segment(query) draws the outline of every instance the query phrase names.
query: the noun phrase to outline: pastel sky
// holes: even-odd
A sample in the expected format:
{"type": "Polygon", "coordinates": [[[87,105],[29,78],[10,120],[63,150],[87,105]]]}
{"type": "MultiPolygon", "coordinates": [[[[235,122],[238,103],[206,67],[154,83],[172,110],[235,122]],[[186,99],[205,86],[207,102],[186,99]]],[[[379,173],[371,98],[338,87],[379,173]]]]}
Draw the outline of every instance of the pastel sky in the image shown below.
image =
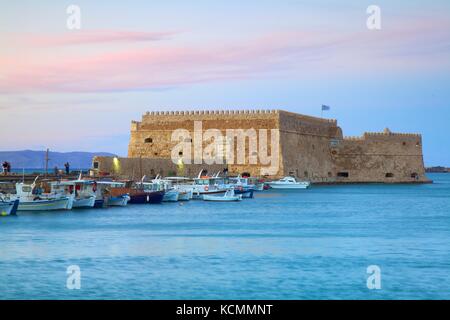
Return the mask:
{"type": "Polygon", "coordinates": [[[43,149],[48,147],[55,151],[107,151],[126,156],[131,119],[138,120],[145,111],[160,110],[227,109],[281,109],[320,117],[320,105],[326,104],[332,107],[323,117],[336,118],[347,136],[361,135],[365,131],[380,131],[387,127],[396,132],[422,133],[426,165],[450,165],[450,1],[367,1],[363,0],[327,1],[264,0],[228,1],[137,1],[82,1],[18,0],[1,3],[0,19],[0,150],[43,149]],[[381,7],[381,30],[369,30],[366,25],[368,6],[373,4],[381,7]],[[81,12],[81,30],[69,30],[66,25],[68,5],[79,5],[81,12]]]}

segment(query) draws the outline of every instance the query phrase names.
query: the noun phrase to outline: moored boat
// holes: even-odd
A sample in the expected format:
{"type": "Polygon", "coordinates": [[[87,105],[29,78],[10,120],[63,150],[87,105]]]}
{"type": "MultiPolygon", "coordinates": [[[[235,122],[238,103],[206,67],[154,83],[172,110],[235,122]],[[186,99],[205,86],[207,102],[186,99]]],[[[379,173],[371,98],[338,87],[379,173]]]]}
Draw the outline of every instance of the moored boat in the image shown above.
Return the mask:
{"type": "Polygon", "coordinates": [[[96,198],[95,193],[97,186],[95,181],[89,180],[82,180],[80,175],[79,180],[61,181],[50,183],[52,192],[61,194],[72,198],[72,208],[94,208],[96,198]]]}
{"type": "Polygon", "coordinates": [[[241,201],[242,199],[242,195],[235,195],[234,189],[229,189],[222,195],[204,195],[203,198],[204,201],[209,201],[224,202],[237,201],[241,201]]]}
{"type": "Polygon", "coordinates": [[[276,189],[305,189],[309,187],[311,182],[307,181],[298,181],[293,177],[285,177],[281,179],[276,181],[268,182],[267,183],[271,188],[276,189]]]}
{"type": "Polygon", "coordinates": [[[162,202],[165,192],[162,190],[153,190],[148,188],[144,188],[143,182],[136,183],[132,181],[127,181],[124,187],[111,188],[111,195],[114,196],[120,195],[127,194],[129,195],[130,199],[128,203],[133,204],[158,204],[162,202]]]}
{"type": "Polygon", "coordinates": [[[130,200],[130,196],[125,191],[121,192],[120,191],[116,192],[111,192],[117,188],[122,188],[125,186],[125,182],[110,181],[97,181],[97,188],[95,193],[96,195],[96,207],[113,206],[126,206],[130,200]]]}
{"type": "Polygon", "coordinates": [[[36,179],[31,185],[23,183],[16,183],[16,196],[19,201],[19,204],[17,210],[20,211],[38,211],[61,210],[70,210],[72,203],[72,198],[61,194],[43,193],[41,188],[36,187],[36,179]]]}

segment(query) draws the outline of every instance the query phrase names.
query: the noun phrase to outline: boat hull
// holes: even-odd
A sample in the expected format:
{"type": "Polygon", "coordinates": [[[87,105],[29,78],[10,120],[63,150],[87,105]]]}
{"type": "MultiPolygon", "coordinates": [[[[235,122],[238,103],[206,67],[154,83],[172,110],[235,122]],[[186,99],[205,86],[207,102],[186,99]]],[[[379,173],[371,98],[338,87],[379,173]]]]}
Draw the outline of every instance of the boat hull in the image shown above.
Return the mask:
{"type": "Polygon", "coordinates": [[[212,191],[194,192],[193,191],[193,195],[192,199],[199,200],[203,200],[204,198],[204,196],[215,195],[219,196],[220,195],[224,195],[226,192],[226,190],[214,190],[212,191]]]}
{"type": "Polygon", "coordinates": [[[284,184],[268,183],[269,186],[274,189],[307,189],[309,186],[309,184],[284,184]]]}
{"type": "Polygon", "coordinates": [[[105,200],[103,199],[95,199],[94,208],[104,208],[105,206],[105,200]]]}
{"type": "Polygon", "coordinates": [[[130,200],[130,198],[128,195],[124,195],[122,196],[114,197],[110,197],[108,200],[108,206],[126,206],[130,200]]]}
{"type": "Polygon", "coordinates": [[[15,215],[18,207],[19,201],[20,200],[15,200],[13,201],[8,201],[0,202],[0,216],[2,216],[15,215]]]}
{"type": "Polygon", "coordinates": [[[61,199],[46,200],[24,201],[19,201],[18,211],[41,211],[62,210],[67,210],[70,205],[70,198],[59,198],[61,199]]]}
{"type": "Polygon", "coordinates": [[[96,200],[95,196],[91,196],[86,198],[80,199],[75,198],[73,201],[72,208],[93,208],[95,205],[96,200]]]}
{"type": "Polygon", "coordinates": [[[248,190],[244,190],[236,189],[234,191],[236,195],[242,195],[242,198],[253,198],[254,194],[254,190],[252,189],[248,190]]]}
{"type": "Polygon", "coordinates": [[[192,199],[193,195],[192,189],[188,191],[181,191],[179,192],[178,201],[188,201],[192,199]]]}
{"type": "Polygon", "coordinates": [[[203,198],[204,201],[224,202],[228,202],[241,201],[242,199],[242,195],[228,196],[207,195],[204,195],[203,198]]]}
{"type": "Polygon", "coordinates": [[[179,192],[174,190],[172,190],[170,191],[165,193],[163,197],[163,202],[177,202],[179,199],[179,192]]]}
{"type": "Polygon", "coordinates": [[[129,203],[134,204],[158,204],[162,202],[164,196],[164,192],[162,191],[156,191],[154,192],[150,192],[136,193],[132,195],[130,195],[130,199],[129,203]]]}

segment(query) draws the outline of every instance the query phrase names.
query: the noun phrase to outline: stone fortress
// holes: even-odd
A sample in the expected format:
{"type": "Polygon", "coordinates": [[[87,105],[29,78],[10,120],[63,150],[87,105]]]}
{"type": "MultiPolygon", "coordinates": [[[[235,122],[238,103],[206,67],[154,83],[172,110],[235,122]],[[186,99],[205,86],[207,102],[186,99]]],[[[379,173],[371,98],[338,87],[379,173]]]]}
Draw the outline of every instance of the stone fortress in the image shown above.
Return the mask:
{"type": "MultiPolygon", "coordinates": [[[[218,129],[224,133],[228,129],[256,129],[277,129],[279,142],[277,171],[266,178],[277,178],[290,175],[316,183],[418,183],[429,182],[426,176],[423,160],[421,135],[415,134],[394,133],[387,129],[379,133],[365,133],[360,137],[345,137],[336,120],[332,120],[308,116],[280,110],[215,110],[213,111],[183,111],[149,112],[143,115],[141,122],[131,121],[131,133],[128,151],[128,158],[115,158],[95,157],[93,161],[94,169],[103,174],[114,173],[118,175],[137,178],[143,175],[153,176],[157,174],[166,175],[183,174],[187,176],[196,176],[201,169],[206,169],[210,173],[221,171],[227,167],[229,175],[247,172],[255,176],[261,176],[262,164],[237,163],[213,164],[185,164],[180,174],[180,166],[171,161],[171,150],[179,141],[172,141],[172,133],[179,128],[193,132],[195,121],[201,121],[203,131],[210,129],[218,129]]],[[[246,161],[248,157],[248,142],[246,148],[246,161]]],[[[269,143],[268,152],[274,149],[269,143]]],[[[271,142],[271,133],[266,140],[271,142]]]]}

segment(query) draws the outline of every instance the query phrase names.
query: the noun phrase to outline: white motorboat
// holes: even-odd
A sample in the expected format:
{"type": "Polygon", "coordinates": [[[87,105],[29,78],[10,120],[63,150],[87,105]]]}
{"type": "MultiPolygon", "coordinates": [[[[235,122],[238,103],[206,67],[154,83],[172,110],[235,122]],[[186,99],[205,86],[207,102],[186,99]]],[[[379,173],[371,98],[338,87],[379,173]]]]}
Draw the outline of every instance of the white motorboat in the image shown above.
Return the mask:
{"type": "Polygon", "coordinates": [[[35,186],[37,178],[31,185],[23,183],[16,183],[16,187],[17,199],[19,200],[18,211],[38,211],[61,210],[70,210],[72,203],[72,197],[66,196],[61,194],[49,193],[43,193],[41,188],[35,186]]]}
{"type": "Polygon", "coordinates": [[[235,189],[228,189],[225,193],[225,194],[221,196],[217,195],[203,195],[203,200],[206,201],[229,202],[230,201],[241,201],[242,199],[242,195],[235,195],[234,190],[235,189]]]}
{"type": "Polygon", "coordinates": [[[309,187],[311,182],[307,181],[298,181],[293,177],[285,177],[279,180],[270,182],[266,182],[271,188],[276,189],[305,189],[309,187]]]}

